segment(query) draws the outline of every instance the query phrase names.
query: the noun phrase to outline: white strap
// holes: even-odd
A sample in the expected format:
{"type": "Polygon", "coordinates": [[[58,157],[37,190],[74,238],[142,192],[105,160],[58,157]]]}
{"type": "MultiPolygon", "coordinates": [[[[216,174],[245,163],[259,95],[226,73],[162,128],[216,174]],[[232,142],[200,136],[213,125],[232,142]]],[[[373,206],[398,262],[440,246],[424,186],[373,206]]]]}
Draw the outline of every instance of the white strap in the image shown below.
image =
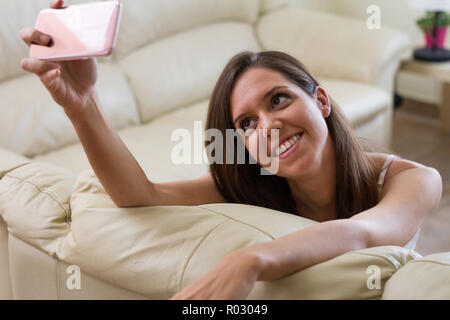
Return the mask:
{"type": "Polygon", "coordinates": [[[382,170],[380,174],[377,187],[378,187],[378,192],[380,193],[382,188],[384,184],[385,176],[388,168],[391,162],[397,158],[398,157],[394,155],[390,155],[386,160],[383,165],[382,170]]]}

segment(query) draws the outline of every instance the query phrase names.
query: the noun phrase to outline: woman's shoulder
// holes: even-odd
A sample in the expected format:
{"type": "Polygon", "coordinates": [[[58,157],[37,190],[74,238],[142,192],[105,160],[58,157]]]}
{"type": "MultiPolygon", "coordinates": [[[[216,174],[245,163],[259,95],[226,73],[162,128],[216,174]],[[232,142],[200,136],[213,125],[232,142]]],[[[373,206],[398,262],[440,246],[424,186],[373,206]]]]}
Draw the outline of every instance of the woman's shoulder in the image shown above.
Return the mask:
{"type": "Polygon", "coordinates": [[[383,167],[386,163],[386,161],[391,157],[395,160],[389,163],[389,169],[386,173],[385,181],[386,180],[405,170],[414,168],[425,167],[425,166],[419,163],[410,160],[404,159],[399,156],[394,154],[380,153],[370,152],[366,152],[366,154],[369,158],[373,160],[379,172],[383,171],[383,167]]]}

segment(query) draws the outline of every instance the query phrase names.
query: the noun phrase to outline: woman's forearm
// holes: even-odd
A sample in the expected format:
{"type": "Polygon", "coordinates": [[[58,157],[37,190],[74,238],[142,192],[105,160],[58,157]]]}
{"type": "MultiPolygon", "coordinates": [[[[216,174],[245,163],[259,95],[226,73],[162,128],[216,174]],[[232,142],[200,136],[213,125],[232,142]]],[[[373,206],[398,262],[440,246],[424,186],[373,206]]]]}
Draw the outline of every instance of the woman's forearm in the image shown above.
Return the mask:
{"type": "Polygon", "coordinates": [[[84,150],[91,165],[101,183],[116,205],[121,206],[130,206],[147,205],[149,191],[152,185],[139,165],[101,110],[99,98],[95,90],[89,101],[85,108],[80,112],[76,114],[70,114],[66,113],[72,123],[83,146],[84,150]]]}
{"type": "Polygon", "coordinates": [[[357,221],[353,221],[348,219],[330,221],[317,224],[287,235],[272,241],[261,243],[242,249],[244,253],[257,259],[258,268],[258,281],[269,281],[276,280],[313,265],[326,261],[350,251],[360,250],[367,247],[367,234],[362,224],[357,221]]]}

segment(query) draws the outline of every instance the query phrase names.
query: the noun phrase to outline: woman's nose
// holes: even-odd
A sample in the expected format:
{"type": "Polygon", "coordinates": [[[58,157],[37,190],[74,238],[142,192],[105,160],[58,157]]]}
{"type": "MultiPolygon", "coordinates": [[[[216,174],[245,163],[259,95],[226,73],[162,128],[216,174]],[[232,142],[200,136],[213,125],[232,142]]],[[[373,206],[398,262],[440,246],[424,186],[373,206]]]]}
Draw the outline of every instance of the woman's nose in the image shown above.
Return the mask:
{"type": "Polygon", "coordinates": [[[281,129],[283,125],[283,124],[282,120],[275,116],[270,114],[268,115],[262,115],[260,118],[260,128],[258,129],[263,129],[263,131],[267,131],[267,135],[271,135],[271,130],[281,129]]]}

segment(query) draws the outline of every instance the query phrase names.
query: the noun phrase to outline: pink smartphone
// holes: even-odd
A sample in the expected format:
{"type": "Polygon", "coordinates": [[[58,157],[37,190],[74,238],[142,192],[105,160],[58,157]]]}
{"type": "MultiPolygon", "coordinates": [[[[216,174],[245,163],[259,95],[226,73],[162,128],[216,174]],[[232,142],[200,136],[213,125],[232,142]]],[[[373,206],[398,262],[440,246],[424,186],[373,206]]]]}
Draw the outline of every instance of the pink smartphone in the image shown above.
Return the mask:
{"type": "Polygon", "coordinates": [[[56,61],[73,60],[110,55],[115,48],[122,11],[122,5],[117,1],[104,1],[77,5],[73,5],[62,9],[43,9],[38,15],[36,22],[35,29],[47,34],[51,36],[53,41],[50,46],[31,45],[30,52],[30,57],[46,61],[56,61]]]}

